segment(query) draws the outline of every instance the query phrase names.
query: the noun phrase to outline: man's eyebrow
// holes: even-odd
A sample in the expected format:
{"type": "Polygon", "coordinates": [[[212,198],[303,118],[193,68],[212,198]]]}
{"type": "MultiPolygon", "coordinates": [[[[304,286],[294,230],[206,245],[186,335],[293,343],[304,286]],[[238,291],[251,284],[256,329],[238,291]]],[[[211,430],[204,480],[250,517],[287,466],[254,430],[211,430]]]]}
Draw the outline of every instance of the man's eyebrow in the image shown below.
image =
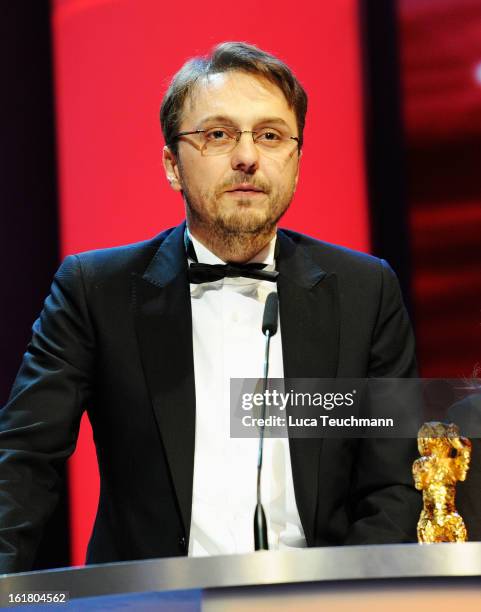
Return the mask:
{"type": "Polygon", "coordinates": [[[256,122],[256,125],[262,124],[275,125],[281,125],[289,128],[290,127],[286,121],[279,117],[266,117],[256,122]]]}
{"type": "MultiPolygon", "coordinates": [[[[204,125],[209,124],[229,125],[235,126],[239,124],[231,117],[224,115],[213,115],[202,118],[197,125],[197,129],[201,129],[204,125]]],[[[280,125],[284,126],[288,128],[290,127],[285,120],[279,117],[267,117],[259,119],[255,122],[254,126],[261,125],[270,125],[268,126],[280,125]]]]}
{"type": "Polygon", "coordinates": [[[235,125],[236,122],[231,118],[224,115],[214,115],[208,116],[203,118],[197,125],[198,128],[206,124],[213,124],[217,123],[223,125],[235,125]]]}

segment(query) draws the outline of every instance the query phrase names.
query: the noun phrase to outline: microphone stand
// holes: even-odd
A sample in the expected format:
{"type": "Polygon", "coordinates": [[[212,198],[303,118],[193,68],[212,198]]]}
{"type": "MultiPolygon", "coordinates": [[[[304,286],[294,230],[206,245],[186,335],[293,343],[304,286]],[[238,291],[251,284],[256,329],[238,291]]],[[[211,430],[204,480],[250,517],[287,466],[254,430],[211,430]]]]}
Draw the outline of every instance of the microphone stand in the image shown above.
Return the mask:
{"type": "Polygon", "coordinates": [[[271,334],[268,328],[265,333],[266,337],[265,349],[264,368],[263,396],[262,411],[262,423],[259,433],[258,462],[257,460],[257,501],[254,518],[254,530],[255,550],[269,550],[266,517],[261,501],[261,479],[263,456],[264,436],[266,412],[266,394],[268,382],[269,360],[270,342],[271,334]]]}

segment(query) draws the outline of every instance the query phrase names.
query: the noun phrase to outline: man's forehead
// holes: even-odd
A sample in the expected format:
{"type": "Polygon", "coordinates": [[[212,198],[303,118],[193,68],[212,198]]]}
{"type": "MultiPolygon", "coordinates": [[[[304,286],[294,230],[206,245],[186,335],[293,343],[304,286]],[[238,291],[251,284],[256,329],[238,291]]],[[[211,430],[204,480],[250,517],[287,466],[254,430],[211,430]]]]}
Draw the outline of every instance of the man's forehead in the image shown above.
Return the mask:
{"type": "Polygon", "coordinates": [[[295,126],[295,118],[294,111],[290,108],[284,95],[280,88],[263,77],[238,71],[214,74],[200,79],[184,103],[183,116],[183,121],[201,121],[204,117],[215,116],[223,116],[242,119],[255,118],[256,116],[277,117],[295,126]]]}

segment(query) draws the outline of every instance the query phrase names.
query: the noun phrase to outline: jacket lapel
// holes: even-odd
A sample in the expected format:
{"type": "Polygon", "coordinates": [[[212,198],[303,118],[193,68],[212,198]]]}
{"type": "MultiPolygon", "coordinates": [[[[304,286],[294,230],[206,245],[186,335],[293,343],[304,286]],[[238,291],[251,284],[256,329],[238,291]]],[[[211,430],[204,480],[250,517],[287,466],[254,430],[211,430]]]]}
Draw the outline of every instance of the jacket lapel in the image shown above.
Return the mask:
{"type": "MultiPolygon", "coordinates": [[[[335,378],[337,371],[339,344],[339,310],[337,284],[337,277],[324,271],[309,256],[305,247],[299,247],[294,238],[280,229],[278,236],[280,245],[278,290],[279,296],[281,329],[285,378],[335,378]]],[[[315,541],[315,521],[319,492],[319,467],[322,439],[310,438],[290,438],[289,442],[295,494],[299,512],[308,544],[313,545],[315,541]]],[[[287,379],[286,388],[289,384],[287,379]]]]}
{"type": "Polygon", "coordinates": [[[195,437],[195,387],[193,353],[191,303],[183,238],[185,224],[181,224],[172,231],[162,243],[143,276],[134,275],[134,307],[137,332],[143,366],[161,439],[164,448],[187,538],[190,530],[195,437]]]}

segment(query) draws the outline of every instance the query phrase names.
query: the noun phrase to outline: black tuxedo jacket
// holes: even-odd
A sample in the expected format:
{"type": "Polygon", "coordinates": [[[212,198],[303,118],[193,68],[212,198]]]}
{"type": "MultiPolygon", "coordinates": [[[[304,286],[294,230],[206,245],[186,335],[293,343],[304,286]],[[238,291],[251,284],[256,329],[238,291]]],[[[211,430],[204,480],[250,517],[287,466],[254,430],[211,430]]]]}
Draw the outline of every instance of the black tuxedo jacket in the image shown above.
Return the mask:
{"type": "MultiPolygon", "coordinates": [[[[44,523],[56,504],[60,466],[74,450],[82,411],[86,408],[93,428],[101,480],[99,507],[87,555],[88,563],[186,555],[190,528],[195,440],[195,396],[191,307],[182,224],[145,242],[66,257],[57,273],[43,310],[33,327],[33,335],[0,423],[0,572],[30,570],[44,523]]],[[[288,231],[279,230],[279,296],[285,377],[407,377],[415,374],[414,341],[395,275],[384,261],[288,231]]],[[[421,498],[412,486],[411,465],[416,455],[414,440],[290,439],[290,448],[294,486],[299,513],[309,546],[414,541],[421,498]]]]}

